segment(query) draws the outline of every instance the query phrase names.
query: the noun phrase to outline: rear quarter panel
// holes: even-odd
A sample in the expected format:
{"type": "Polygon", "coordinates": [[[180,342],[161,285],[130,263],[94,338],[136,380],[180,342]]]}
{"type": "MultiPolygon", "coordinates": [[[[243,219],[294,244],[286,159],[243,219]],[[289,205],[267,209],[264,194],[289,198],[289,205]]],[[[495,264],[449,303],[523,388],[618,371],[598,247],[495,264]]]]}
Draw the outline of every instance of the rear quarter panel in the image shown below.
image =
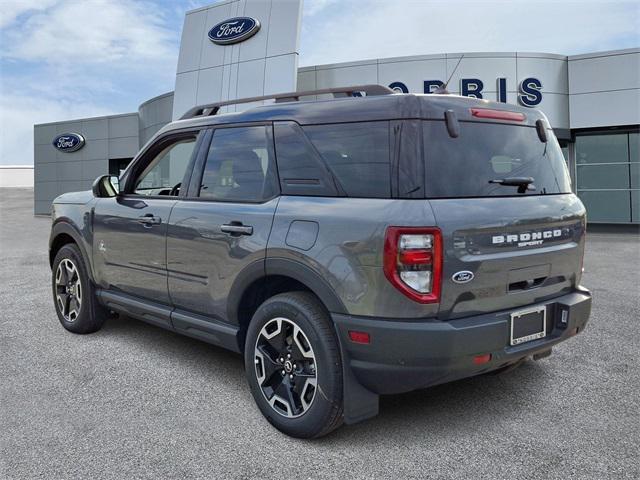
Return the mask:
{"type": "MultiPolygon", "coordinates": [[[[349,314],[385,318],[422,318],[437,315],[437,306],[420,304],[410,300],[389,283],[383,273],[383,249],[386,226],[431,226],[435,224],[434,216],[428,201],[376,199],[307,197],[283,196],[279,202],[267,250],[267,258],[283,258],[307,266],[327,282],[341,300],[349,314]]],[[[315,285],[306,285],[313,290],[315,285]]]]}

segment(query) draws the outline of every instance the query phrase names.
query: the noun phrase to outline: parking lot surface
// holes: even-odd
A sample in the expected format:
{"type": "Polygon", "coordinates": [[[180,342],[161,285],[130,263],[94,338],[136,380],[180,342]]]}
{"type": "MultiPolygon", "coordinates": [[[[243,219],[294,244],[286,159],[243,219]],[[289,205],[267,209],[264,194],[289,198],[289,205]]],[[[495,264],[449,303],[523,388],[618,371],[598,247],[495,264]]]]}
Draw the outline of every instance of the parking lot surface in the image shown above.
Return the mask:
{"type": "Polygon", "coordinates": [[[640,410],[640,238],[634,233],[589,233],[583,283],[594,292],[594,308],[585,332],[555,348],[552,356],[538,362],[528,361],[520,368],[503,375],[487,375],[408,394],[381,398],[380,416],[358,425],[344,427],[321,440],[305,441],[288,438],[271,427],[257,409],[246,384],[241,356],[128,318],[111,319],[99,333],[81,336],[66,332],[57,321],[52,300],[47,250],[50,218],[33,217],[33,190],[0,188],[0,478],[261,478],[265,479],[350,478],[594,478],[639,478],[640,410]]]}

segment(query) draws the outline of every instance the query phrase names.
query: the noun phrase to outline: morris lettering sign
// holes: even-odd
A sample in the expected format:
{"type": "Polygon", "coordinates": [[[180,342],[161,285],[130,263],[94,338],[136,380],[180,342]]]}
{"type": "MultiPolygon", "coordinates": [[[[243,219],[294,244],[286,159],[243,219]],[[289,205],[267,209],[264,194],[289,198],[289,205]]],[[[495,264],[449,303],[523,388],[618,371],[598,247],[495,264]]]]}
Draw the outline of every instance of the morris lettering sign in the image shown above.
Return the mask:
{"type": "MultiPolygon", "coordinates": [[[[521,81],[518,88],[518,103],[527,107],[535,107],[541,103],[542,99],[542,84],[540,80],[532,77],[528,77],[521,81]]],[[[474,78],[462,78],[460,81],[460,95],[478,98],[483,98],[484,83],[480,79],[474,78]]],[[[496,81],[496,101],[506,103],[507,99],[507,78],[498,78],[496,81]]],[[[432,93],[435,89],[444,84],[442,80],[424,80],[423,85],[423,93],[432,93]]],[[[388,87],[401,93],[410,93],[406,84],[402,82],[393,82],[388,87]]]]}

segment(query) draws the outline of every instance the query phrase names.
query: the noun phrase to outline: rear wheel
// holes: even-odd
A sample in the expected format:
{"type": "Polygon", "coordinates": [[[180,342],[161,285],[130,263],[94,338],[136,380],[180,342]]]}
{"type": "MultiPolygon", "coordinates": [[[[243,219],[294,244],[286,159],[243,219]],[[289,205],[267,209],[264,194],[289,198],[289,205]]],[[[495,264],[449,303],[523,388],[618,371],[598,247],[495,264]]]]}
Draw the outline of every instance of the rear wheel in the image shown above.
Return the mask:
{"type": "Polygon", "coordinates": [[[264,415],[276,428],[289,435],[302,438],[322,437],[342,424],[342,375],[341,362],[337,340],[328,313],[315,296],[306,292],[294,292],[277,295],[264,302],[257,310],[249,326],[245,346],[245,363],[247,376],[255,401],[264,415]]]}
{"type": "Polygon", "coordinates": [[[100,329],[109,314],[108,310],[98,304],[93,286],[90,280],[80,252],[77,246],[73,244],[67,244],[58,251],[53,264],[52,273],[52,279],[53,297],[58,318],[63,327],[69,331],[82,334],[95,332],[100,329]]]}

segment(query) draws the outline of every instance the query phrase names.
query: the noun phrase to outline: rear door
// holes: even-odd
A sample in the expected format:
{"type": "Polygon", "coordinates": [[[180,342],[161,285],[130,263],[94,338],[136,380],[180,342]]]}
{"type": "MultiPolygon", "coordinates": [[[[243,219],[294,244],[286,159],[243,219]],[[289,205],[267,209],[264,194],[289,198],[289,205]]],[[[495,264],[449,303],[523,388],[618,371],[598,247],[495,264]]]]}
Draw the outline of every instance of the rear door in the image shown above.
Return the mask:
{"type": "Polygon", "coordinates": [[[443,121],[423,121],[423,132],[425,159],[425,188],[438,226],[442,230],[445,248],[440,318],[453,318],[511,308],[546,300],[570,291],[579,283],[584,249],[585,208],[571,190],[568,174],[561,150],[551,130],[547,144],[540,141],[534,126],[484,122],[460,122],[459,138],[450,138],[443,121]],[[535,189],[523,190],[517,187],[492,182],[515,177],[533,177],[535,189]]]}
{"type": "MultiPolygon", "coordinates": [[[[214,131],[210,146],[198,160],[189,189],[188,197],[178,201],[172,211],[168,228],[167,253],[169,293],[174,306],[179,310],[188,311],[223,321],[227,320],[227,298],[234,282],[241,273],[251,271],[263,274],[267,242],[278,200],[278,187],[274,156],[271,124],[218,128],[214,131]]],[[[181,328],[176,316],[174,323],[177,329],[181,328]]]]}

